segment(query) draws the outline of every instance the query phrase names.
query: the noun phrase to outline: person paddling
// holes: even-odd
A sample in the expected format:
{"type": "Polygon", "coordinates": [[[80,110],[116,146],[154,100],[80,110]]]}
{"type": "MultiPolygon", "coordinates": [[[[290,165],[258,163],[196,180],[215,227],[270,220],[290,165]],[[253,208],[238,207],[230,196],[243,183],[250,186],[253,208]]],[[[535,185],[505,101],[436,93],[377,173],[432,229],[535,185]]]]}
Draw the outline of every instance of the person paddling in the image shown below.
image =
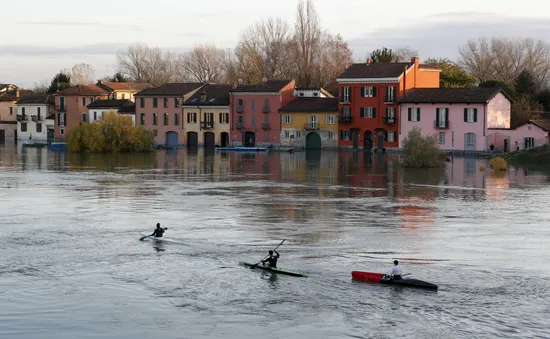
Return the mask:
{"type": "Polygon", "coordinates": [[[402,271],[400,266],[399,265],[398,260],[396,260],[394,261],[394,265],[392,268],[390,275],[390,279],[393,280],[401,280],[402,278],[402,271]]]}
{"type": "Polygon", "coordinates": [[[163,237],[163,233],[169,228],[165,227],[167,228],[162,228],[160,227],[160,223],[157,223],[156,228],[150,236],[159,237],[163,237]]]}
{"type": "Polygon", "coordinates": [[[262,260],[263,265],[265,266],[267,265],[268,267],[275,268],[277,267],[277,261],[280,256],[279,253],[275,250],[270,250],[269,253],[269,257],[264,260],[262,260]],[[274,254],[275,252],[275,256],[274,254]]]}

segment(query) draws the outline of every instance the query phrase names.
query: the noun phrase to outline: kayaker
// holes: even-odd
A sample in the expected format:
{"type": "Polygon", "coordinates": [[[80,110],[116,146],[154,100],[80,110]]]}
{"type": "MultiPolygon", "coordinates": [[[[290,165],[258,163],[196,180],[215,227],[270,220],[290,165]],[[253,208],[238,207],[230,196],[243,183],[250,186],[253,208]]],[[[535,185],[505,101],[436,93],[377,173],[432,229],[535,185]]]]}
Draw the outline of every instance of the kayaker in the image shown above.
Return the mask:
{"type": "Polygon", "coordinates": [[[277,267],[277,261],[280,256],[278,252],[275,250],[270,250],[269,252],[269,256],[265,260],[261,260],[265,267],[266,265],[270,267],[275,268],[277,267]],[[275,255],[272,254],[275,253],[275,255]]]}
{"type": "Polygon", "coordinates": [[[393,280],[401,280],[402,278],[402,271],[400,266],[399,265],[398,260],[394,260],[394,265],[390,274],[390,279],[393,280]]]}
{"type": "Polygon", "coordinates": [[[163,237],[163,233],[169,228],[165,227],[167,228],[162,228],[160,227],[160,223],[157,223],[156,228],[154,231],[150,236],[159,237],[163,237]]]}

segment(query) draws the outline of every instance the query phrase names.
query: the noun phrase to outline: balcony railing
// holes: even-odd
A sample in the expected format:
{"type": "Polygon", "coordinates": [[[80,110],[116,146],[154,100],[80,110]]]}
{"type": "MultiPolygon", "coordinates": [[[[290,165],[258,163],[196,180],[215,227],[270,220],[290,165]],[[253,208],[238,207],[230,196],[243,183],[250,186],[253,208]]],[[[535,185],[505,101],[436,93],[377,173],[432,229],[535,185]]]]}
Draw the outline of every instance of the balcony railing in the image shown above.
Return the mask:
{"type": "Polygon", "coordinates": [[[31,117],[33,122],[36,122],[44,120],[42,119],[44,118],[40,115],[32,115],[31,117]]]}
{"type": "Polygon", "coordinates": [[[309,122],[304,124],[304,129],[312,131],[319,130],[319,123],[317,122],[309,122]]]}
{"type": "Polygon", "coordinates": [[[384,103],[388,104],[389,103],[395,103],[395,96],[393,95],[389,96],[385,96],[384,101],[384,103]]]}
{"type": "Polygon", "coordinates": [[[23,114],[21,115],[17,115],[17,121],[28,121],[28,116],[23,114]]]}
{"type": "Polygon", "coordinates": [[[244,129],[244,123],[242,122],[237,122],[236,125],[236,129],[244,129]]]}
{"type": "Polygon", "coordinates": [[[352,123],[353,119],[352,116],[339,116],[338,121],[340,123],[348,124],[352,123]]]}
{"type": "Polygon", "coordinates": [[[261,128],[264,130],[269,130],[271,129],[270,124],[271,123],[262,123],[261,128]]]}
{"type": "Polygon", "coordinates": [[[395,117],[383,117],[383,121],[385,125],[395,125],[396,121],[395,117]]]}
{"type": "Polygon", "coordinates": [[[342,104],[350,104],[351,102],[351,97],[349,96],[341,96],[339,102],[342,104]]]}
{"type": "Polygon", "coordinates": [[[244,111],[244,106],[242,105],[237,105],[236,108],[236,112],[239,113],[243,113],[244,111]]]}
{"type": "Polygon", "coordinates": [[[439,129],[449,129],[449,121],[447,120],[435,120],[434,123],[434,128],[439,129]]]}
{"type": "Polygon", "coordinates": [[[265,113],[269,113],[270,111],[270,107],[268,106],[263,106],[262,108],[262,112],[265,113]]]}
{"type": "Polygon", "coordinates": [[[212,121],[202,121],[200,127],[201,125],[201,129],[212,129],[214,125],[214,122],[212,121]]]}

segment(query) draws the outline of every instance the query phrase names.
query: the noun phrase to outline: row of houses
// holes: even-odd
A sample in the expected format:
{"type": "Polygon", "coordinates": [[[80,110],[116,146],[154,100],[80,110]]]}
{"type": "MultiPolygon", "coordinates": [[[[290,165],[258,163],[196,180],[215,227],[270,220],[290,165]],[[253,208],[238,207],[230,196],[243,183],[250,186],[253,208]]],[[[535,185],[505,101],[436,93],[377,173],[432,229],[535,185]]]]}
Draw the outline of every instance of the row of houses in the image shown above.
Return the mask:
{"type": "Polygon", "coordinates": [[[506,151],[533,147],[548,143],[550,124],[544,120],[532,121],[516,129],[510,129],[512,99],[498,88],[439,89],[440,70],[420,63],[417,57],[409,62],[393,63],[359,63],[351,65],[337,79],[338,91],[332,94],[321,88],[296,88],[294,80],[266,79],[260,84],[246,84],[238,83],[231,85],[192,83],[172,83],[157,87],[148,84],[99,82],[94,85],[71,87],[39,100],[30,98],[17,101],[17,136],[23,139],[33,132],[33,138],[45,130],[37,124],[38,109],[46,112],[47,130],[42,136],[64,141],[73,126],[95,121],[108,111],[131,116],[135,124],[153,132],[156,144],[171,147],[185,145],[193,147],[235,146],[286,146],[317,149],[347,148],[369,150],[400,149],[409,131],[415,127],[421,128],[423,134],[437,135],[442,150],[467,152],[506,151]]]}

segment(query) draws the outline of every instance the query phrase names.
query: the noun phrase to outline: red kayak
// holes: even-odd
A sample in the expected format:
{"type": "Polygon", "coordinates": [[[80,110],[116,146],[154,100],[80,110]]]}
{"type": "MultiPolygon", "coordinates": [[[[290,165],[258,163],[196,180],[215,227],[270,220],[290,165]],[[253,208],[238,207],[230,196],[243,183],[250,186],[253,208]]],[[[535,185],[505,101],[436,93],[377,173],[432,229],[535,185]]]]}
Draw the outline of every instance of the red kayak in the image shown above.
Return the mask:
{"type": "Polygon", "coordinates": [[[415,279],[409,279],[405,278],[400,280],[391,280],[387,275],[379,273],[370,272],[352,271],[352,279],[357,280],[370,282],[391,285],[396,285],[408,287],[412,287],[428,289],[437,290],[439,286],[427,282],[415,279]]]}

